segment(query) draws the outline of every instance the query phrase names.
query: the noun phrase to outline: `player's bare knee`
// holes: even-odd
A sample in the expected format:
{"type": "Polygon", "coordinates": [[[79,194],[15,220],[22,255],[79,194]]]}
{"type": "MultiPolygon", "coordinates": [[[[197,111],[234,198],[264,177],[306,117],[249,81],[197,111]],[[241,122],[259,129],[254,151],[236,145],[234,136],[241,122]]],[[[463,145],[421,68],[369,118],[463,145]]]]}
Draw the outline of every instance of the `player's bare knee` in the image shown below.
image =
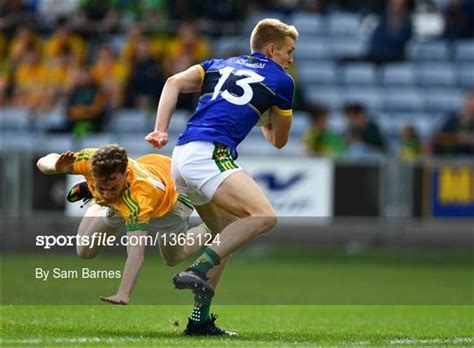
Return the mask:
{"type": "Polygon", "coordinates": [[[268,215],[270,216],[259,217],[262,227],[261,234],[265,233],[271,230],[275,227],[277,223],[277,219],[276,215],[268,215]]]}
{"type": "Polygon", "coordinates": [[[164,260],[165,264],[170,267],[173,267],[179,264],[182,260],[181,258],[177,257],[165,257],[164,260]]]}
{"type": "Polygon", "coordinates": [[[89,259],[93,258],[97,255],[97,251],[94,250],[89,248],[83,247],[77,247],[76,250],[76,254],[81,258],[85,259],[89,259]]]}
{"type": "Polygon", "coordinates": [[[274,210],[270,208],[252,215],[255,219],[259,226],[260,226],[258,234],[262,234],[267,232],[274,228],[276,226],[277,222],[277,218],[276,214],[274,210]]]}

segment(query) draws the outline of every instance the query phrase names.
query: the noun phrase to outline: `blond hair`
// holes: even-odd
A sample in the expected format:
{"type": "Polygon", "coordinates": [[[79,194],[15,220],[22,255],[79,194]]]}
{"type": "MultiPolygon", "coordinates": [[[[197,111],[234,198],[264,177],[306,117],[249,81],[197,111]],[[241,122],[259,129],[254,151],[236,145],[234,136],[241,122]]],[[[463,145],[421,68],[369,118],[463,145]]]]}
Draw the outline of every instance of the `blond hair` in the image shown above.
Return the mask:
{"type": "Polygon", "coordinates": [[[270,18],[266,18],[258,22],[251,34],[250,41],[250,45],[252,52],[257,52],[262,50],[266,44],[273,43],[279,47],[283,44],[286,37],[289,37],[296,41],[298,37],[298,32],[294,26],[286,24],[277,19],[270,18]]]}
{"type": "Polygon", "coordinates": [[[107,180],[115,173],[119,173],[123,174],[126,170],[128,165],[128,156],[126,150],[118,144],[112,144],[108,145],[101,146],[90,158],[93,174],[98,176],[107,180]]]}

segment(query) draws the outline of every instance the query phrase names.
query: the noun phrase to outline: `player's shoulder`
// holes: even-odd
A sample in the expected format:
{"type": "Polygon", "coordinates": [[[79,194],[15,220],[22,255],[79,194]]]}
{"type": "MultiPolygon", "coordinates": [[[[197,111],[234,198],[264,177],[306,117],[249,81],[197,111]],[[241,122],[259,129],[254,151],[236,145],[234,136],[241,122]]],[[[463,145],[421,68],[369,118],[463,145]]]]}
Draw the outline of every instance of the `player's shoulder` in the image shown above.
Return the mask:
{"type": "Polygon", "coordinates": [[[149,182],[146,178],[139,176],[134,176],[133,180],[129,180],[128,184],[122,196],[125,202],[129,201],[139,203],[143,201],[145,197],[148,197],[153,191],[155,189],[152,183],[149,182]]]}
{"type": "Polygon", "coordinates": [[[76,162],[84,160],[89,160],[92,156],[97,150],[97,148],[86,148],[80,150],[75,153],[75,162],[76,162]]]}

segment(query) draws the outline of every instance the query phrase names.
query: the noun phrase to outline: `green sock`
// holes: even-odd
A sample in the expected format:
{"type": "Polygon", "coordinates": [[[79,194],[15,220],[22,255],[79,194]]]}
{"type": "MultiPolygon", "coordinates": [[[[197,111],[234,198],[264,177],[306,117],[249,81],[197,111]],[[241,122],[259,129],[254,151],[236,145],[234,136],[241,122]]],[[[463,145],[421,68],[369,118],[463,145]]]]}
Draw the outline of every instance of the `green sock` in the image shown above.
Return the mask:
{"type": "Polygon", "coordinates": [[[197,325],[201,325],[205,323],[210,320],[210,310],[211,300],[207,298],[202,297],[198,295],[195,295],[194,299],[195,301],[193,309],[190,317],[188,318],[191,320],[197,325]]]}
{"type": "Polygon", "coordinates": [[[220,264],[220,256],[211,249],[210,248],[206,248],[202,255],[192,264],[190,268],[195,271],[205,274],[213,267],[220,264]]]}

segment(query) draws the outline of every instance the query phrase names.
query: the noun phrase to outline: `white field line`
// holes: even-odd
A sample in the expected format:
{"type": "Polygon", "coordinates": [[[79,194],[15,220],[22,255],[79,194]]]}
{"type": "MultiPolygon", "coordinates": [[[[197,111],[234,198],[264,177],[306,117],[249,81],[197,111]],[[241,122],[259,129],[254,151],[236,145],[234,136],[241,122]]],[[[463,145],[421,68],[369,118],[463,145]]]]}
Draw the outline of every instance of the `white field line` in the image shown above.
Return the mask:
{"type": "Polygon", "coordinates": [[[125,342],[137,342],[141,341],[145,339],[144,337],[121,337],[118,339],[114,337],[89,337],[67,338],[41,338],[19,339],[4,339],[0,341],[2,345],[11,344],[38,344],[51,342],[56,343],[95,343],[106,342],[110,343],[125,342]]]}
{"type": "Polygon", "coordinates": [[[404,345],[437,344],[469,344],[474,343],[474,337],[454,337],[456,338],[442,339],[437,338],[429,339],[417,339],[413,338],[399,339],[388,340],[384,343],[391,345],[404,345]]]}
{"type": "MultiPolygon", "coordinates": [[[[19,339],[7,339],[0,340],[1,345],[16,344],[30,344],[55,343],[69,343],[73,344],[78,343],[99,343],[104,342],[108,343],[129,342],[139,342],[144,340],[144,337],[122,337],[118,338],[112,337],[95,337],[61,338],[55,337],[57,338],[41,338],[19,339]]],[[[429,339],[423,339],[409,338],[386,340],[383,344],[390,345],[426,345],[433,344],[431,345],[442,344],[474,344],[474,337],[454,337],[456,338],[441,339],[437,338],[429,339]]],[[[358,342],[339,342],[338,345],[361,346],[372,346],[375,344],[369,341],[360,341],[358,342]]]]}

